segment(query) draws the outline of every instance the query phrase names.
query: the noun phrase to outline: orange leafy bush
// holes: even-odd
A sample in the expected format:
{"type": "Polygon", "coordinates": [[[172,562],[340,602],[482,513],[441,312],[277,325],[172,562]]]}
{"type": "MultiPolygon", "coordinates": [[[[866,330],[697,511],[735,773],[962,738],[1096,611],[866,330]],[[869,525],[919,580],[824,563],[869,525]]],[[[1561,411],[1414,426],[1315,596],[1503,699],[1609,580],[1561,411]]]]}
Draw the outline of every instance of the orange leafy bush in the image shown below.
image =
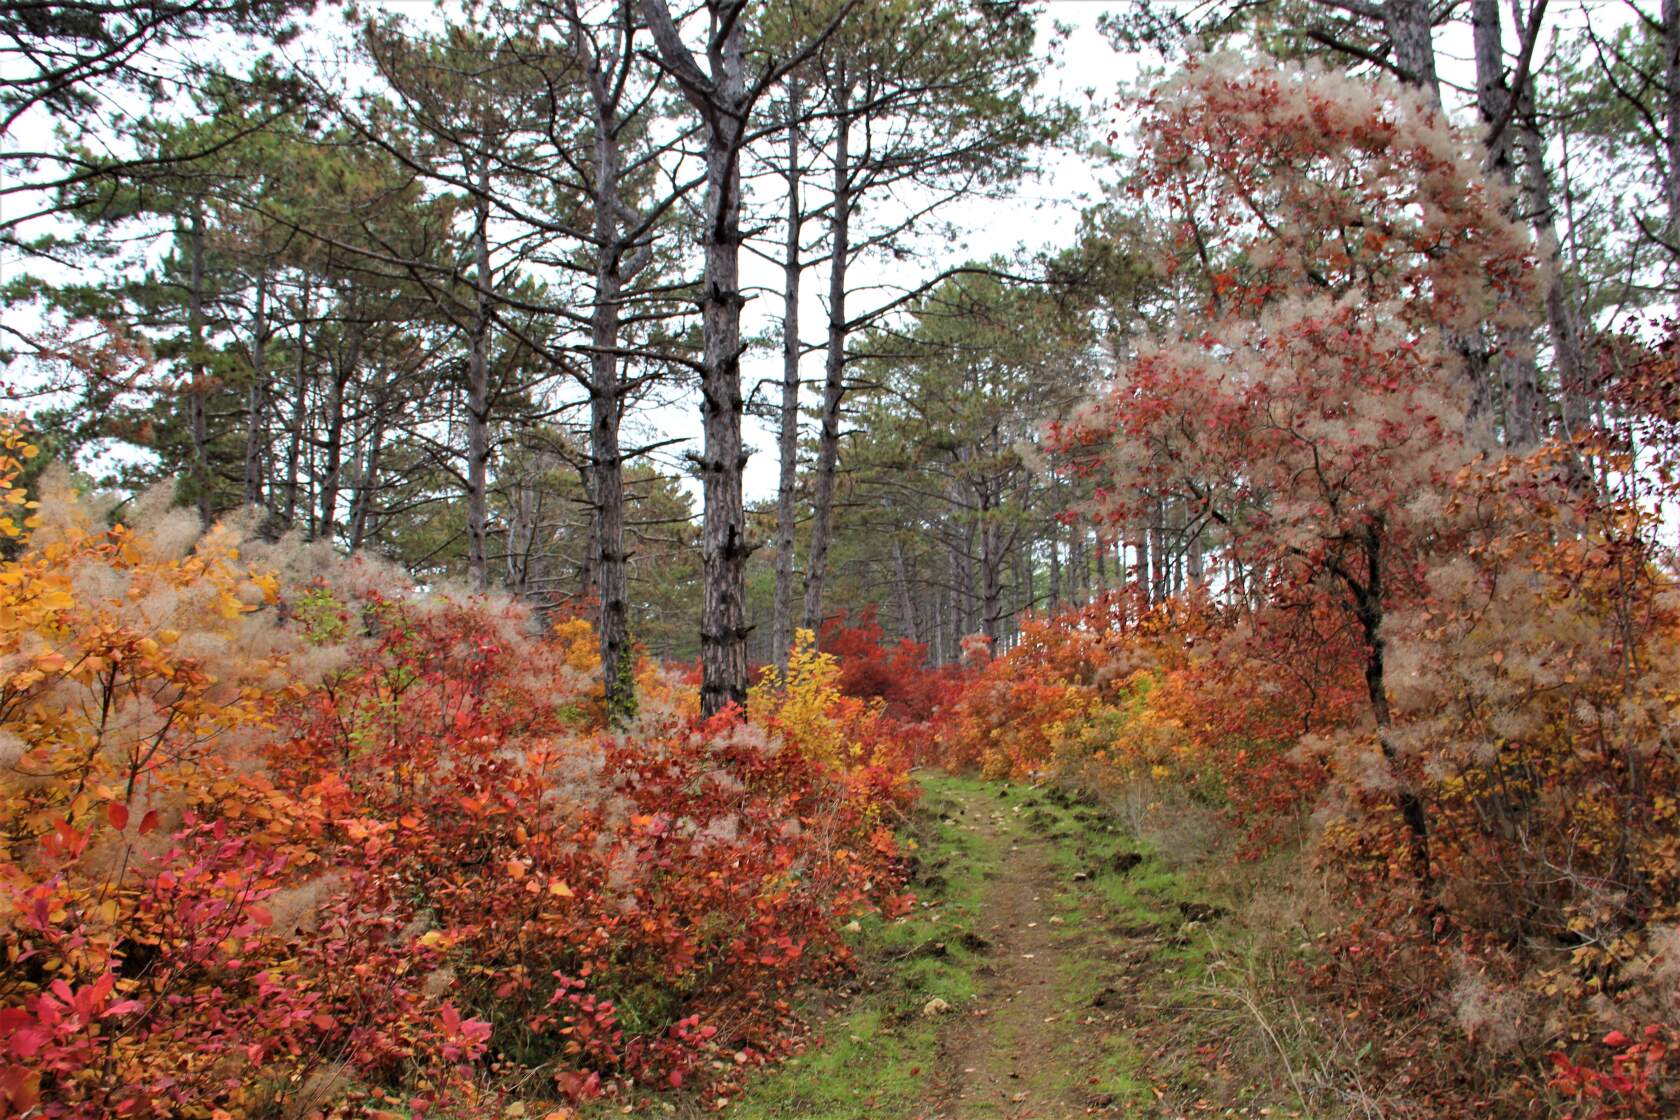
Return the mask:
{"type": "MultiPolygon", "coordinates": [[[[648,664],[637,672],[655,694],[636,728],[604,732],[588,623],[562,622],[546,634],[519,605],[408,589],[374,567],[244,537],[236,524],[199,534],[195,519],[149,507],[132,528],[50,475],[38,511],[15,484],[28,447],[16,425],[5,428],[0,490],[23,550],[0,570],[0,920],[6,932],[0,992],[0,1114],[74,1117],[371,1115],[496,1107],[508,1074],[558,1101],[710,1080],[718,1053],[728,1069],[782,1052],[794,1028],[785,991],[846,961],[836,930],[850,913],[895,899],[900,872],[873,798],[903,798],[902,774],[856,781],[737,718],[693,721],[667,674],[648,664]]],[[[842,734],[853,714],[814,713],[842,734]]]]}

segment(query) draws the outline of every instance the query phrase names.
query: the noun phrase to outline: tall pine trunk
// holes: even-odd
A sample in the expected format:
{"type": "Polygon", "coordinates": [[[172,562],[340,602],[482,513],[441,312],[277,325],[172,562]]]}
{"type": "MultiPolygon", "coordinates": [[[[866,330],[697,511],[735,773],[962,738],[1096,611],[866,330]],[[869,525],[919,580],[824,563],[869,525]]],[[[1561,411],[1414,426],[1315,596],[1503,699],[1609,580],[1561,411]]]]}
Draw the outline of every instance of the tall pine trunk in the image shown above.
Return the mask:
{"type": "Polygon", "coordinates": [[[595,304],[591,316],[591,454],[590,473],[596,589],[599,601],[599,643],[604,694],[609,715],[617,723],[634,715],[636,704],[633,657],[630,642],[627,579],[628,554],[625,541],[623,463],[620,441],[622,406],[618,350],[620,334],[623,248],[618,222],[621,158],[610,101],[600,78],[596,75],[596,132],[595,235],[597,251],[595,304]]]}
{"type": "Polygon", "coordinates": [[[702,672],[701,713],[709,717],[732,705],[745,706],[748,677],[746,652],[745,567],[751,548],[746,532],[742,479],[746,459],[742,439],[743,398],[740,372],[742,296],[739,277],[741,187],[739,160],[752,101],[745,80],[744,2],[708,1],[712,25],[707,48],[711,74],[702,72],[682,39],[663,0],[641,0],[663,64],[674,74],[704,123],[705,192],[703,210],[704,269],[700,304],[703,342],[701,381],[703,448],[699,461],[704,509],[702,531],[703,600],[700,631],[702,672]]]}
{"type": "Polygon", "coordinates": [[[1664,184],[1670,244],[1680,241],[1680,0],[1663,0],[1661,8],[1664,50],[1663,69],[1665,102],[1664,106],[1666,159],[1664,184]]]}
{"type": "Polygon", "coordinates": [[[1431,0],[1384,0],[1382,11],[1384,23],[1392,44],[1394,61],[1404,81],[1419,88],[1430,101],[1439,106],[1440,93],[1433,46],[1431,0]]]}
{"type": "Polygon", "coordinates": [[[247,418],[243,478],[244,499],[247,505],[262,506],[264,499],[264,453],[266,449],[267,364],[266,353],[268,338],[268,273],[266,267],[257,278],[250,356],[251,378],[247,396],[247,418]]]}
{"type": "Polygon", "coordinates": [[[829,313],[823,402],[821,410],[812,521],[803,616],[806,628],[816,629],[822,621],[824,584],[833,522],[833,507],[838,467],[840,411],[844,393],[845,361],[847,336],[846,297],[847,270],[850,251],[851,170],[849,140],[851,90],[841,61],[835,89],[836,133],[832,190],[829,313]]]}
{"type": "Polygon", "coordinates": [[[308,376],[309,342],[307,324],[312,312],[312,290],[306,279],[300,294],[297,322],[297,348],[291,416],[291,428],[286,460],[285,505],[282,522],[289,529],[295,525],[300,501],[300,475],[303,453],[303,432],[307,411],[309,381],[308,376]]]}
{"type": "Polygon", "coordinates": [[[492,284],[488,233],[489,213],[487,155],[479,173],[474,240],[475,272],[475,304],[468,366],[466,495],[468,548],[467,561],[469,583],[476,592],[488,588],[487,543],[487,482],[489,453],[489,309],[492,284]]]}
{"type": "Polygon", "coordinates": [[[902,635],[913,642],[918,640],[919,629],[917,623],[914,597],[912,593],[908,566],[902,539],[895,533],[892,544],[895,585],[897,595],[902,635]]]}
{"type": "Polygon", "coordinates": [[[204,363],[205,333],[205,227],[202,201],[195,201],[192,211],[189,238],[189,288],[188,297],[189,371],[190,381],[187,393],[187,403],[192,459],[192,493],[202,526],[209,528],[213,516],[209,454],[208,405],[209,385],[204,363]]]}
{"type": "Polygon", "coordinates": [[[772,613],[772,644],[775,663],[785,677],[793,633],[793,606],[795,571],[795,539],[797,524],[798,416],[800,389],[799,303],[802,272],[800,237],[802,222],[800,144],[801,85],[797,79],[790,79],[788,86],[785,177],[788,191],[784,256],[783,374],[778,437],[779,464],[774,595],[772,613]]]}

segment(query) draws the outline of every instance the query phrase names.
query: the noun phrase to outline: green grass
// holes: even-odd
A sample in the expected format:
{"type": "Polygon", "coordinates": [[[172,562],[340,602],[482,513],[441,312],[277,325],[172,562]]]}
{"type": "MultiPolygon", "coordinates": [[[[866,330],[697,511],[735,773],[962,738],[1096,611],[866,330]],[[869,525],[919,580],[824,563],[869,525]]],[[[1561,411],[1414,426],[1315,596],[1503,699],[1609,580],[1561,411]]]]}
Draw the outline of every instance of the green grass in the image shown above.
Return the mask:
{"type": "Polygon", "coordinates": [[[925,1100],[926,1082],[937,1062],[940,1020],[923,1018],[922,1009],[931,999],[942,998],[958,1011],[978,994],[980,957],[961,946],[961,934],[972,929],[982,912],[988,877],[997,872],[1006,853],[1001,842],[969,830],[953,814],[965,798],[996,797],[996,784],[939,775],[924,777],[918,829],[914,833],[921,882],[911,884],[921,901],[937,903],[900,919],[865,918],[855,939],[865,989],[843,1013],[822,1028],[820,1044],[754,1081],[729,1111],[743,1120],[832,1120],[909,1114],[925,1100]]]}
{"type": "Polygon", "coordinates": [[[920,1010],[936,996],[960,1011],[981,992],[984,956],[963,948],[961,936],[983,922],[990,879],[1000,873],[1012,845],[1034,833],[1047,838],[1059,885],[1044,906],[1068,948],[1054,978],[1059,1004],[1070,1011],[1029,1040],[1041,1057],[1026,1087],[1036,1096],[1067,1092],[1106,1102],[1116,1115],[1140,1114],[1155,1099],[1150,1088],[1179,1076],[1173,1059],[1150,1061],[1128,1031],[1086,1025],[1081,1014],[1105,988],[1135,986],[1141,974],[1176,988],[1206,977],[1213,944],[1203,929],[1187,921],[1178,905],[1205,901],[1189,883],[1099,809],[1049,791],[932,773],[922,776],[923,795],[915,831],[919,879],[910,886],[927,906],[900,920],[864,919],[855,940],[862,991],[820,1029],[819,1039],[806,1053],[754,1079],[728,1112],[742,1120],[861,1120],[866,1117],[914,1115],[924,1107],[939,1058],[941,1019],[925,1019],[920,1010]],[[961,807],[1004,811],[1010,826],[993,837],[970,829],[976,814],[955,815],[961,807]],[[1128,978],[1120,951],[1143,954],[1128,978]],[[1140,857],[1135,865],[1117,870],[1116,858],[1130,852],[1140,857]]]}
{"type": "Polygon", "coordinates": [[[1071,1090],[1121,1109],[1153,1100],[1142,1070],[1145,1056],[1123,1032],[1100,1037],[1076,1015],[1111,984],[1123,983],[1121,966],[1109,960],[1113,950],[1151,932],[1150,966],[1185,976],[1205,972],[1207,939],[1181,935],[1180,900],[1190,900],[1187,885],[1100,811],[1056,795],[964,777],[930,775],[923,777],[922,825],[918,832],[921,884],[914,886],[922,900],[941,903],[900,922],[867,921],[857,944],[871,986],[824,1033],[821,1045],[756,1081],[730,1111],[747,1120],[840,1120],[885,1115],[911,1115],[926,1103],[927,1081],[938,1058],[940,1020],[923,1020],[919,1009],[937,995],[959,1009],[981,990],[981,957],[962,948],[959,938],[982,918],[990,878],[1001,869],[1010,845],[1030,832],[1046,837],[1060,885],[1044,909],[1069,947],[1055,977],[1058,1001],[1069,1013],[1034,1036],[1030,1044],[1043,1054],[1028,1085],[1035,1096],[1071,1090]],[[1002,836],[986,837],[965,827],[974,816],[947,825],[962,804],[1004,811],[1012,826],[1002,836]],[[1114,870],[1116,856],[1136,851],[1144,858],[1126,871],[1114,870]],[[944,956],[918,954],[919,948],[937,940],[945,945],[944,956]]]}

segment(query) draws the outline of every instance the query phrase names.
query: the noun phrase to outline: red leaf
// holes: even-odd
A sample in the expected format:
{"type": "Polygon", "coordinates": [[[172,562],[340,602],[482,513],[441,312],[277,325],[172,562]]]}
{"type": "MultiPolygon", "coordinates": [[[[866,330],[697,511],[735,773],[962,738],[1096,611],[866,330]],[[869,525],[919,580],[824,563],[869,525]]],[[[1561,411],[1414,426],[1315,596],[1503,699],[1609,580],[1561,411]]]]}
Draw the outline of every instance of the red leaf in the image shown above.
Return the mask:
{"type": "Polygon", "coordinates": [[[39,1051],[51,1038],[50,1032],[38,1027],[31,1027],[14,1032],[10,1040],[10,1049],[17,1058],[29,1058],[39,1051]]]}
{"type": "Polygon", "coordinates": [[[271,913],[265,908],[259,905],[252,904],[246,907],[247,913],[251,919],[259,925],[265,928],[272,926],[273,920],[271,913]]]}
{"type": "Polygon", "coordinates": [[[110,801],[106,807],[106,817],[113,828],[119,831],[125,830],[129,821],[129,811],[126,804],[118,801],[110,801]]]}
{"type": "Polygon", "coordinates": [[[137,832],[141,835],[145,835],[156,829],[159,823],[158,811],[154,809],[146,812],[140,821],[137,832]]]}

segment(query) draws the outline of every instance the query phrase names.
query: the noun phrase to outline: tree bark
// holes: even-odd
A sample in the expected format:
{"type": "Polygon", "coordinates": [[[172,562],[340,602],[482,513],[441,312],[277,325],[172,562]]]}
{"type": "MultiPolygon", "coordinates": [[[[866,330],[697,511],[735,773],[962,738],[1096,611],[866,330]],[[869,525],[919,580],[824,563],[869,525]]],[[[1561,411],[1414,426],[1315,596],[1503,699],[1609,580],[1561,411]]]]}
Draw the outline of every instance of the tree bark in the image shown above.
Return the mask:
{"type": "MultiPolygon", "coordinates": [[[[1503,31],[1499,0],[1473,0],[1471,7],[1478,113],[1489,147],[1483,164],[1491,176],[1513,192],[1506,211],[1514,210],[1516,181],[1513,151],[1510,102],[1513,95],[1505,75],[1503,31]]],[[[1496,359],[1505,406],[1505,433],[1507,445],[1518,451],[1530,449],[1539,440],[1543,422],[1535,361],[1522,328],[1500,327],[1495,332],[1498,348],[1496,359]]]]}
{"type": "Polygon", "coordinates": [[[213,514],[209,457],[208,402],[208,386],[204,360],[205,334],[205,231],[202,201],[194,201],[189,234],[189,286],[188,299],[189,369],[190,383],[186,394],[192,455],[192,492],[201,523],[206,529],[211,525],[213,514]]]}
{"type": "Polygon", "coordinates": [[[1529,90],[1525,89],[1519,136],[1523,154],[1523,191],[1540,259],[1549,266],[1545,303],[1548,331],[1558,383],[1560,412],[1565,434],[1572,438],[1583,434],[1590,423],[1592,405],[1582,339],[1584,332],[1579,311],[1568,290],[1568,277],[1558,235],[1549,173],[1545,161],[1544,142],[1531,110],[1529,90]]]}
{"type": "Polygon", "coordinates": [[[892,544],[895,582],[898,600],[900,619],[900,628],[904,637],[917,642],[919,632],[916,616],[914,598],[912,594],[907,562],[904,551],[902,539],[895,533],[892,544]]]}
{"type": "Polygon", "coordinates": [[[307,414],[308,380],[308,335],[307,324],[312,311],[312,292],[307,280],[300,294],[297,328],[297,358],[294,377],[290,440],[288,445],[286,467],[286,495],[283,523],[288,529],[295,525],[300,495],[300,477],[303,431],[307,414]]]}
{"type": "Polygon", "coordinates": [[[468,549],[467,564],[470,587],[480,593],[488,589],[487,540],[487,481],[489,454],[489,359],[490,297],[494,282],[490,272],[488,174],[488,157],[484,156],[478,173],[474,238],[475,274],[475,304],[468,366],[466,496],[468,549]]]}
{"type": "Polygon", "coordinates": [[[838,466],[840,410],[844,394],[845,352],[847,337],[846,300],[847,269],[850,252],[851,169],[849,143],[851,90],[843,61],[836,64],[838,71],[834,85],[836,132],[832,192],[828,330],[824,390],[821,415],[803,617],[805,626],[813,629],[821,623],[824,581],[833,520],[833,506],[838,466]]]}
{"type": "Polygon", "coordinates": [[[1385,642],[1382,630],[1384,615],[1384,582],[1382,572],[1382,530],[1378,523],[1366,526],[1362,549],[1365,568],[1363,580],[1344,570],[1337,573],[1349,590],[1366,645],[1364,673],[1379,748],[1396,784],[1395,801],[1406,828],[1413,872],[1433,917],[1438,912],[1433,881],[1429,823],[1421,796],[1405,772],[1392,739],[1392,715],[1386,692],[1385,642]]]}
{"type": "Polygon", "coordinates": [[[1000,546],[1000,531],[995,518],[997,503],[983,486],[979,491],[980,521],[979,534],[980,538],[981,632],[987,639],[989,646],[995,653],[999,637],[997,624],[1001,615],[1001,571],[1003,559],[1000,546]]]}
{"type": "Polygon", "coordinates": [[[1680,227],[1680,0],[1663,0],[1661,11],[1664,51],[1664,113],[1666,132],[1664,139],[1666,159],[1664,183],[1671,242],[1675,240],[1680,227]]]}
{"type": "Polygon", "coordinates": [[[1485,168],[1509,185],[1514,181],[1511,137],[1512,129],[1500,125],[1505,121],[1510,93],[1505,75],[1502,19],[1499,0],[1472,0],[1471,13],[1475,68],[1477,79],[1477,102],[1478,114],[1486,137],[1489,131],[1496,129],[1484,163],[1485,168]]]}
{"type": "Polygon", "coordinates": [[[1170,593],[1170,558],[1166,544],[1165,511],[1163,502],[1157,499],[1153,509],[1152,522],[1148,530],[1151,541],[1150,553],[1153,569],[1151,580],[1151,602],[1156,603],[1164,602],[1170,593]]]}
{"type": "Polygon", "coordinates": [[[1068,543],[1068,580],[1070,587],[1070,598],[1074,605],[1083,607],[1088,600],[1089,582],[1089,569],[1086,555],[1083,529],[1076,519],[1067,529],[1068,543]]]}
{"type": "Polygon", "coordinates": [[[348,530],[348,552],[353,555],[365,544],[372,520],[372,507],[375,500],[385,440],[385,386],[376,387],[372,422],[368,437],[368,448],[364,459],[351,508],[351,515],[348,530]]]}
{"type": "Polygon", "coordinates": [[[1062,582],[1063,574],[1060,553],[1060,544],[1056,527],[1057,522],[1052,521],[1048,540],[1049,550],[1049,606],[1052,614],[1060,607],[1062,600],[1062,582]]]}
{"type": "Polygon", "coordinates": [[[711,716],[733,705],[744,708],[748,681],[746,650],[745,565],[751,550],[746,531],[741,475],[746,461],[741,434],[743,406],[740,370],[740,318],[744,300],[740,288],[740,153],[744,142],[750,98],[745,81],[744,0],[707,0],[713,23],[707,46],[711,75],[702,72],[678,33],[664,0],[642,0],[643,11],[654,37],[662,64],[672,73],[705,124],[705,196],[703,206],[704,269],[701,300],[703,346],[701,388],[704,443],[700,463],[704,509],[702,530],[703,596],[701,624],[701,715],[711,716]]]}
{"type": "Polygon", "coordinates": [[[1394,61],[1403,81],[1420,89],[1428,100],[1439,106],[1441,102],[1433,45],[1431,7],[1429,0],[1385,0],[1382,10],[1384,23],[1394,51],[1394,61]]]}
{"type": "Polygon", "coordinates": [[[783,373],[778,436],[779,465],[774,598],[772,612],[772,643],[777,669],[785,676],[793,635],[793,600],[797,503],[798,437],[801,344],[799,333],[799,303],[802,273],[800,236],[802,225],[800,143],[801,86],[797,78],[788,80],[785,177],[788,193],[786,217],[787,231],[784,253],[783,373]]]}
{"type": "Polygon", "coordinates": [[[267,398],[266,350],[268,338],[268,322],[267,305],[269,276],[266,267],[257,277],[250,356],[251,376],[247,402],[247,423],[244,459],[244,499],[247,505],[262,506],[264,499],[264,452],[266,448],[266,429],[265,418],[267,398]]]}
{"type": "Polygon", "coordinates": [[[1031,548],[1018,543],[1015,547],[1010,549],[1010,562],[1014,584],[1014,603],[1011,613],[1013,622],[1011,645],[1018,639],[1021,618],[1033,610],[1034,602],[1032,559],[1031,548]]]}
{"type": "Polygon", "coordinates": [[[1152,576],[1151,540],[1147,527],[1137,529],[1136,551],[1135,582],[1142,591],[1145,604],[1152,604],[1156,601],[1154,582],[1152,576]]]}
{"type": "Polygon", "coordinates": [[[623,402],[618,356],[625,247],[617,216],[621,205],[622,155],[618,140],[618,123],[612,92],[596,61],[590,60],[591,90],[596,112],[595,240],[596,244],[595,301],[591,316],[591,446],[590,469],[596,590],[599,602],[599,644],[604,696],[610,719],[622,724],[636,713],[634,656],[630,641],[627,578],[628,553],[625,541],[623,463],[620,436],[623,402]]]}
{"type": "Polygon", "coordinates": [[[324,443],[322,449],[319,522],[313,527],[313,537],[333,542],[337,525],[337,510],[344,445],[344,426],[345,422],[344,393],[350,379],[359,365],[363,337],[361,325],[354,325],[347,353],[340,353],[335,360],[327,390],[324,443]]]}

